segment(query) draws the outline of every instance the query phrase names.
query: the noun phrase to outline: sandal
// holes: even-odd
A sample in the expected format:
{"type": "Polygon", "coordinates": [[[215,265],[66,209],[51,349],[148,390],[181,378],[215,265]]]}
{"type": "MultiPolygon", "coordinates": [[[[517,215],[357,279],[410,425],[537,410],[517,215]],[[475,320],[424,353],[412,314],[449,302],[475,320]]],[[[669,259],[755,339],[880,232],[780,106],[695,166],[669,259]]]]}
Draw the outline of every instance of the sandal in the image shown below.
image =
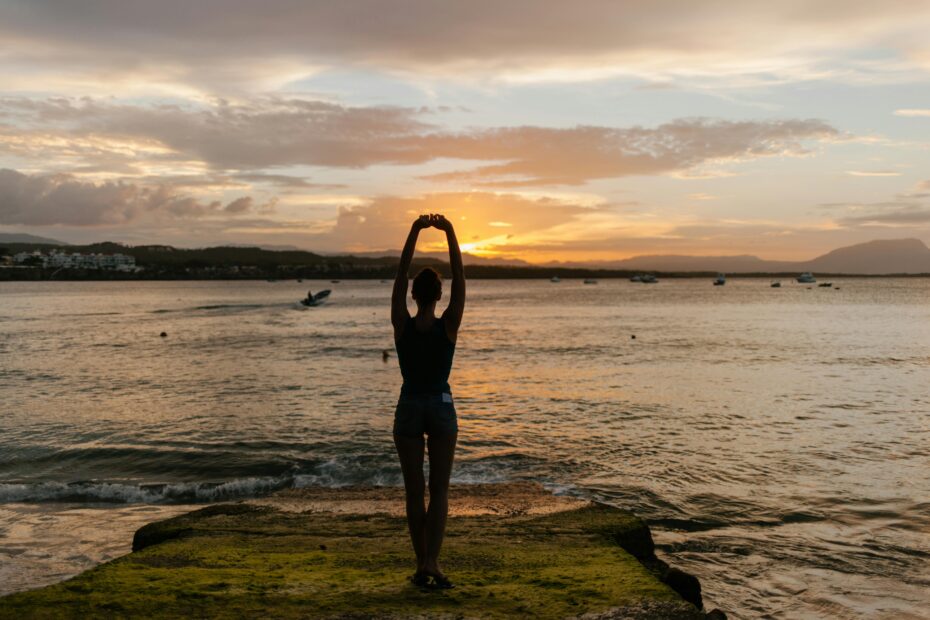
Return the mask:
{"type": "Polygon", "coordinates": [[[413,574],[409,579],[412,584],[417,587],[429,587],[429,576],[426,574],[418,571],[413,574]]]}
{"type": "Polygon", "coordinates": [[[430,588],[437,589],[451,589],[455,587],[455,586],[446,576],[442,575],[431,575],[432,581],[429,585],[430,588]]]}

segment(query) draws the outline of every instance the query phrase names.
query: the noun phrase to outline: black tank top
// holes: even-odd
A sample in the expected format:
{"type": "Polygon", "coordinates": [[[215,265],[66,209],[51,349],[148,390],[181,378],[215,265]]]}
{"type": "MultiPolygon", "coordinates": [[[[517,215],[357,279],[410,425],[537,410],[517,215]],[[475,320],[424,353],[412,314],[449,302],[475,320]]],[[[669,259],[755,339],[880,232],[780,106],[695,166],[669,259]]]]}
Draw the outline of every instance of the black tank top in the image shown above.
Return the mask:
{"type": "Polygon", "coordinates": [[[405,325],[401,336],[395,343],[403,381],[401,395],[407,395],[444,392],[451,393],[448,378],[451,370],[455,347],[454,343],[450,341],[446,332],[443,318],[437,318],[426,332],[417,332],[415,318],[411,316],[405,325]]]}

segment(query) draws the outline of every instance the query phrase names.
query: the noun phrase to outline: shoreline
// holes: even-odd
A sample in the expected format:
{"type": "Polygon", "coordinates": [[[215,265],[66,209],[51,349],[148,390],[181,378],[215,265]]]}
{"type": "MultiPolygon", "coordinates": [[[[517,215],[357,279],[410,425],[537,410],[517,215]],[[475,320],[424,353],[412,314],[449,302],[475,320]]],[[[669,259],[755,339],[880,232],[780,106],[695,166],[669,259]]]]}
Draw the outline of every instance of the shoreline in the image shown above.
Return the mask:
{"type": "MultiPolygon", "coordinates": [[[[125,282],[129,281],[148,282],[225,281],[281,283],[303,281],[311,282],[354,281],[392,281],[395,276],[391,273],[351,272],[315,272],[296,274],[288,272],[266,272],[255,274],[168,273],[155,271],[134,273],[110,271],[66,271],[26,267],[0,267],[0,282],[125,282]]],[[[554,276],[568,281],[581,279],[628,280],[633,276],[651,274],[662,280],[714,279],[719,273],[714,271],[621,270],[577,268],[537,268],[533,271],[495,272],[482,267],[466,266],[468,280],[534,280],[547,281],[554,276]]],[[[852,279],[930,279],[930,273],[918,272],[867,274],[840,272],[816,272],[817,281],[852,279]]],[[[729,280],[754,279],[783,279],[790,285],[807,286],[811,284],[794,282],[799,272],[777,272],[728,272],[725,277],[729,280]]]]}
{"type": "Polygon", "coordinates": [[[553,495],[535,483],[452,485],[449,527],[445,554],[447,570],[461,585],[448,593],[418,593],[404,582],[412,557],[403,521],[403,488],[388,487],[305,488],[280,491],[270,496],[208,506],[146,525],[136,530],[131,552],[61,583],[0,598],[0,612],[33,615],[50,605],[66,614],[94,616],[108,610],[130,614],[169,596],[195,615],[258,615],[257,604],[269,615],[292,615],[296,601],[304,601],[299,615],[373,617],[384,611],[391,617],[437,617],[459,607],[463,612],[479,602],[488,608],[488,617],[505,617],[520,606],[540,617],[550,617],[548,610],[561,610],[559,617],[593,614],[592,618],[723,618],[721,611],[702,612],[698,580],[656,558],[649,526],[630,512],[574,498],[553,495]],[[383,559],[370,558],[361,572],[344,572],[367,555],[383,554],[383,559]],[[168,565],[176,578],[190,572],[183,586],[166,584],[168,565]],[[242,587],[267,580],[276,583],[259,587],[261,594],[242,592],[242,587]],[[204,595],[198,582],[211,572],[214,579],[204,595]],[[274,540],[293,539],[285,548],[266,549],[274,540]],[[291,594],[281,598],[279,585],[283,577],[291,594]],[[252,560],[241,559],[242,549],[251,549],[252,560]],[[498,567],[495,563],[500,554],[509,559],[498,567]],[[216,552],[226,558],[217,564],[216,552]]]}

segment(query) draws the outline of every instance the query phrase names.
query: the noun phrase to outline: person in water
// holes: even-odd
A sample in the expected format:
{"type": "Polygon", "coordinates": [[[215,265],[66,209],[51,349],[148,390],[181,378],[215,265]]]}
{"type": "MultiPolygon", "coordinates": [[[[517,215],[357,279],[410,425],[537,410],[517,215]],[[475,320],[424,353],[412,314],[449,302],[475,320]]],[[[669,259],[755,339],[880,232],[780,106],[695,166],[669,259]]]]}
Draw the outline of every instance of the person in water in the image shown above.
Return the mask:
{"type": "Polygon", "coordinates": [[[313,297],[312,290],[308,290],[306,299],[304,300],[307,302],[312,302],[314,301],[313,297]]]}
{"type": "Polygon", "coordinates": [[[411,580],[415,585],[451,589],[452,584],[439,567],[438,558],[443,541],[448,509],[448,490],[458,430],[457,417],[448,380],[465,302],[465,280],[461,253],[452,224],[442,214],[422,215],[413,223],[404,247],[393,289],[391,315],[396,349],[403,380],[394,418],[393,435],[404,479],[408,527],[418,566],[411,580]],[[407,307],[408,273],[420,229],[434,227],[446,233],[452,276],[449,305],[439,318],[435,316],[436,305],[442,295],[442,283],[439,274],[431,268],[423,268],[413,279],[412,295],[417,307],[416,316],[411,316],[407,307]],[[429,506],[425,507],[424,446],[428,448],[429,468],[429,506]]]}

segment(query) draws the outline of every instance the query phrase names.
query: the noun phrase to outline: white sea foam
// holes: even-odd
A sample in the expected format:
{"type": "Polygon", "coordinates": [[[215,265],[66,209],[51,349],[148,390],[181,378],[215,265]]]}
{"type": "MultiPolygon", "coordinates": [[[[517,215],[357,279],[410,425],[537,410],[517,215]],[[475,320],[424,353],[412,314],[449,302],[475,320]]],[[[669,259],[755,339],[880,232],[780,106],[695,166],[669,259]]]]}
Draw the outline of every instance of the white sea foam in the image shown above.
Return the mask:
{"type": "Polygon", "coordinates": [[[160,485],[156,484],[137,485],[122,483],[92,481],[67,484],[55,482],[31,483],[0,483],[0,502],[51,502],[60,501],[128,503],[199,502],[207,502],[260,495],[292,485],[292,477],[276,478],[247,478],[218,483],[176,483],[160,485]]]}

